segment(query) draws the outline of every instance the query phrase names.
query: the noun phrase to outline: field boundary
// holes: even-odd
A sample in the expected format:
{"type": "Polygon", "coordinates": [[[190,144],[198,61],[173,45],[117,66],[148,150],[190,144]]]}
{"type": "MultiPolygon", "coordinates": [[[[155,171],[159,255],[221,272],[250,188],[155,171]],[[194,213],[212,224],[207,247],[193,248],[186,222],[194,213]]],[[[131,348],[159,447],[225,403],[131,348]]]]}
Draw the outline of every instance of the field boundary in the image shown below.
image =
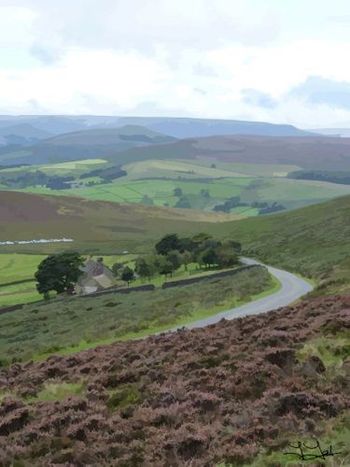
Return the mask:
{"type": "MultiPolygon", "coordinates": [[[[205,274],[186,279],[181,279],[174,281],[164,282],[160,288],[164,289],[189,285],[195,283],[218,278],[236,275],[237,273],[254,268],[260,268],[265,266],[259,265],[246,265],[233,269],[205,274]]],[[[75,296],[68,297],[71,299],[80,298],[92,298],[97,296],[121,293],[122,294],[127,294],[133,292],[141,292],[152,291],[156,289],[155,284],[147,284],[133,287],[115,287],[100,291],[85,295],[75,296]]],[[[41,306],[48,303],[44,300],[37,301],[20,304],[16,304],[3,307],[0,308],[0,314],[2,314],[14,311],[19,310],[28,305],[34,305],[41,306]]],[[[50,303],[54,302],[58,303],[63,299],[59,298],[50,300],[50,303]]]]}
{"type": "Polygon", "coordinates": [[[249,269],[256,268],[260,268],[265,267],[260,265],[248,265],[242,266],[237,268],[219,272],[194,277],[186,279],[180,279],[175,281],[171,281],[163,283],[162,289],[172,288],[173,287],[189,285],[195,283],[206,280],[236,275],[236,274],[249,269]]]}

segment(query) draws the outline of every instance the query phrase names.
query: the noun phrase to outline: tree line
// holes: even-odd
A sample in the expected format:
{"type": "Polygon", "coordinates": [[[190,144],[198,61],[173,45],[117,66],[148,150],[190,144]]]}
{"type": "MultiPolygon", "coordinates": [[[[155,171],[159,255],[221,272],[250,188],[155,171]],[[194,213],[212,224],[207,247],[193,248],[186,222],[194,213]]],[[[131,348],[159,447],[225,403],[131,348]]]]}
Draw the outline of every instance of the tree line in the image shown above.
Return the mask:
{"type": "Polygon", "coordinates": [[[182,266],[187,270],[189,264],[196,263],[199,267],[203,267],[209,269],[215,266],[219,268],[224,268],[233,266],[239,262],[238,255],[241,251],[241,247],[240,243],[232,240],[221,241],[214,238],[207,234],[202,233],[191,237],[180,237],[176,234],[168,234],[155,244],[154,253],[145,256],[141,256],[136,259],[134,269],[119,263],[114,264],[112,268],[114,274],[123,280],[129,282],[134,279],[137,274],[138,277],[150,279],[157,275],[172,276],[172,274],[182,266]]]}
{"type": "MultiPolygon", "coordinates": [[[[116,262],[112,267],[113,274],[128,284],[137,277],[144,278],[149,280],[158,275],[170,276],[183,265],[186,271],[189,264],[197,264],[198,268],[209,269],[213,267],[222,268],[229,268],[239,263],[239,254],[241,250],[241,243],[231,240],[220,241],[205,233],[201,233],[191,237],[180,237],[176,234],[168,234],[155,244],[153,253],[143,256],[139,256],[135,261],[135,267],[116,262]]],[[[35,276],[38,292],[43,294],[44,298],[49,298],[50,291],[54,291],[58,294],[66,293],[73,294],[76,284],[83,273],[84,259],[78,252],[66,252],[48,256],[39,265],[35,276]]]]}

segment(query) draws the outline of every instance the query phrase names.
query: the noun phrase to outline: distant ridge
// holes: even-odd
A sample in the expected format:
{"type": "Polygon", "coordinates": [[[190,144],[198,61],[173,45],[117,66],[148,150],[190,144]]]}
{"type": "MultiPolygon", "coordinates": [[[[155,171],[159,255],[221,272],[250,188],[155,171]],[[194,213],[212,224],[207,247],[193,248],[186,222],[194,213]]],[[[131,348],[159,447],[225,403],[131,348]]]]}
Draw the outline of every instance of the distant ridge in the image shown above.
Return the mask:
{"type": "Polygon", "coordinates": [[[178,138],[197,137],[219,135],[239,135],[280,136],[305,136],[310,134],[310,132],[299,129],[292,125],[224,119],[210,119],[169,117],[101,116],[83,115],[79,116],[55,115],[9,116],[3,115],[0,118],[0,127],[22,123],[26,123],[38,129],[55,135],[92,128],[97,128],[120,127],[126,125],[138,125],[143,126],[151,130],[156,131],[178,138]]]}

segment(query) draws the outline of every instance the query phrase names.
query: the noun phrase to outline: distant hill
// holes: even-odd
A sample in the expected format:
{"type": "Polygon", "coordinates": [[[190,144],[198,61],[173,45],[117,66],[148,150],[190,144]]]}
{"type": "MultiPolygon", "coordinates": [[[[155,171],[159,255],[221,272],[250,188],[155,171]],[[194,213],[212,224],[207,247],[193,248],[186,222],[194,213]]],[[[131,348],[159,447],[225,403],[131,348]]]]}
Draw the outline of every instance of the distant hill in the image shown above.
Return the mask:
{"type": "Polygon", "coordinates": [[[42,141],[29,148],[25,148],[25,153],[5,154],[0,157],[0,161],[5,164],[12,163],[28,163],[32,164],[53,163],[82,159],[101,157],[109,157],[121,151],[136,147],[173,142],[175,138],[167,136],[140,126],[134,125],[127,125],[120,128],[112,128],[88,129],[75,132],[67,133],[49,138],[42,141]]]}
{"type": "Polygon", "coordinates": [[[311,134],[292,125],[265,123],[267,122],[258,122],[231,120],[210,119],[188,118],[129,117],[128,117],[120,118],[119,122],[137,124],[142,125],[154,130],[179,138],[203,137],[217,135],[249,135],[272,136],[306,136],[311,134]]]}
{"type": "Polygon", "coordinates": [[[290,125],[248,121],[192,118],[154,117],[145,117],[95,116],[59,116],[61,115],[37,116],[0,116],[0,127],[4,125],[11,125],[27,123],[38,129],[43,130],[55,135],[82,130],[90,128],[110,128],[121,127],[125,125],[137,125],[178,138],[199,137],[217,135],[234,135],[238,134],[251,135],[278,136],[304,136],[310,133],[290,125]]]}
{"type": "Polygon", "coordinates": [[[350,138],[341,138],[316,136],[296,137],[270,137],[248,136],[214,136],[216,137],[196,138],[181,140],[168,144],[164,144],[157,147],[135,148],[113,155],[112,160],[119,163],[151,159],[188,159],[205,158],[213,161],[217,160],[227,162],[234,162],[252,164],[281,164],[294,165],[306,169],[341,170],[350,170],[350,138]]]}
{"type": "MultiPolygon", "coordinates": [[[[177,232],[190,235],[204,231],[211,232],[216,230],[218,223],[232,219],[233,215],[228,215],[216,213],[207,213],[185,209],[178,209],[148,206],[137,204],[121,204],[99,201],[93,201],[77,198],[28,194],[28,193],[0,191],[0,216],[1,222],[0,241],[25,240],[70,237],[76,241],[68,247],[92,254],[95,251],[115,253],[131,247],[136,249],[149,243],[148,248],[158,239],[166,233],[177,232]]],[[[39,251],[49,247],[36,246],[16,247],[23,251],[39,251]]],[[[0,247],[1,252],[8,252],[13,251],[13,247],[0,247]]]]}
{"type": "Polygon", "coordinates": [[[326,129],[321,129],[309,130],[311,131],[322,135],[329,136],[348,137],[350,137],[350,128],[324,128],[326,129]]]}
{"type": "Polygon", "coordinates": [[[20,146],[32,144],[37,142],[40,140],[50,137],[51,133],[34,127],[27,123],[18,123],[18,124],[7,126],[0,126],[0,146],[14,145],[18,145],[20,146]]]}

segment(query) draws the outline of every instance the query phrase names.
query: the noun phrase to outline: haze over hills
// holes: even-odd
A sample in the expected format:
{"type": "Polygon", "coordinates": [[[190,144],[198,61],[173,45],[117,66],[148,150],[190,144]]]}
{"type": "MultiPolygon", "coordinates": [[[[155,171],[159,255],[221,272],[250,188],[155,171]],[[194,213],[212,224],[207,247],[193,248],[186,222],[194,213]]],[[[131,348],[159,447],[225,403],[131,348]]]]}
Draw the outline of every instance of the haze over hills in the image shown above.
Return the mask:
{"type": "Polygon", "coordinates": [[[0,125],[0,146],[17,145],[23,146],[33,144],[43,139],[50,137],[51,133],[47,131],[37,128],[33,126],[28,123],[19,123],[21,122],[8,126],[4,126],[0,125]]]}
{"type": "Polygon", "coordinates": [[[213,137],[185,139],[168,144],[164,144],[158,147],[138,148],[131,149],[113,156],[113,161],[120,162],[162,158],[167,159],[193,159],[200,158],[204,159],[251,164],[282,164],[295,165],[303,168],[333,170],[350,169],[350,138],[341,138],[316,136],[294,137],[228,136],[213,136],[213,137]]]}
{"type": "Polygon", "coordinates": [[[83,130],[91,128],[112,128],[121,127],[127,125],[134,125],[143,126],[151,130],[166,134],[177,138],[200,137],[204,136],[234,134],[245,134],[275,136],[304,136],[311,133],[298,129],[292,125],[245,121],[213,119],[189,118],[157,117],[145,117],[97,116],[88,116],[90,115],[74,116],[46,115],[10,116],[2,115],[0,118],[0,128],[13,126],[19,124],[27,124],[50,135],[56,135],[83,130]]]}
{"type": "Polygon", "coordinates": [[[350,137],[350,128],[323,128],[321,129],[309,130],[315,133],[327,136],[349,137],[350,137]]]}
{"type": "Polygon", "coordinates": [[[4,163],[17,164],[22,163],[37,164],[51,162],[59,162],[99,157],[110,157],[120,151],[124,151],[130,148],[142,146],[153,145],[172,142],[174,138],[137,125],[126,125],[119,128],[93,128],[61,134],[44,140],[26,149],[23,153],[15,151],[15,153],[4,154],[0,159],[4,163]]]}

